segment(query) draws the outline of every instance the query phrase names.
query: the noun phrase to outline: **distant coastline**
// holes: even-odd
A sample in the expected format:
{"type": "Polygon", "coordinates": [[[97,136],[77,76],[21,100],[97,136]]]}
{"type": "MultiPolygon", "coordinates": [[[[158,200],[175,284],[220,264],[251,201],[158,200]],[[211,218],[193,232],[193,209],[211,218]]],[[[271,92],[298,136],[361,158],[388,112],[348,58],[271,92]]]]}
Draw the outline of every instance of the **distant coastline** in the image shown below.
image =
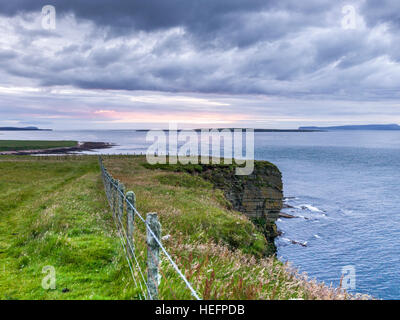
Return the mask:
{"type": "MultiPolygon", "coordinates": [[[[324,130],[314,129],[304,129],[298,128],[300,129],[253,129],[255,133],[256,132],[321,132],[324,130]]],[[[204,128],[202,129],[179,129],[176,131],[183,131],[192,130],[196,132],[200,132],[203,130],[219,130],[217,131],[226,130],[245,130],[250,128],[204,128]]],[[[152,129],[138,129],[134,131],[141,132],[147,132],[151,130],[152,129]]],[[[169,131],[169,129],[160,129],[163,131],[169,131]]]]}
{"type": "MultiPolygon", "coordinates": [[[[116,145],[112,143],[98,142],[76,142],[76,146],[66,147],[43,148],[41,149],[29,149],[29,146],[23,149],[15,150],[4,151],[0,151],[0,155],[44,155],[48,154],[53,155],[62,155],[71,154],[84,151],[92,151],[98,149],[106,149],[111,148],[116,145]]],[[[31,140],[26,142],[32,142],[31,140]]]]}
{"type": "Polygon", "coordinates": [[[30,126],[28,127],[0,127],[0,131],[52,131],[52,129],[41,129],[36,127],[30,126]]]}
{"type": "Polygon", "coordinates": [[[303,127],[299,127],[299,130],[314,130],[325,131],[346,130],[376,130],[381,131],[385,130],[394,131],[400,130],[400,126],[396,124],[371,124],[367,125],[349,125],[339,126],[319,127],[315,126],[303,127]]]}

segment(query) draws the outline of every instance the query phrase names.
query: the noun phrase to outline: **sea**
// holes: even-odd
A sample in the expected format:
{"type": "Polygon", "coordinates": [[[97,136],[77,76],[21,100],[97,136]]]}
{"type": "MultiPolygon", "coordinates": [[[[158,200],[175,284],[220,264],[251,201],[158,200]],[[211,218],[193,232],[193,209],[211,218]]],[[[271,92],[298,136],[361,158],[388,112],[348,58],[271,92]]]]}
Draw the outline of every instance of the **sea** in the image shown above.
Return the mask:
{"type": "MultiPolygon", "coordinates": [[[[282,234],[275,240],[278,249],[277,256],[283,261],[288,261],[301,272],[307,273],[308,277],[338,288],[342,276],[345,280],[351,274],[350,292],[368,294],[379,299],[400,299],[400,131],[333,131],[329,132],[255,132],[255,159],[272,161],[282,171],[286,207],[283,211],[296,217],[291,219],[281,218],[277,221],[277,225],[282,234]]],[[[110,149],[96,150],[88,153],[129,154],[144,154],[150,144],[146,139],[146,133],[127,130],[87,131],[58,131],[0,132],[0,140],[69,140],[110,142],[118,145],[110,149]]]]}

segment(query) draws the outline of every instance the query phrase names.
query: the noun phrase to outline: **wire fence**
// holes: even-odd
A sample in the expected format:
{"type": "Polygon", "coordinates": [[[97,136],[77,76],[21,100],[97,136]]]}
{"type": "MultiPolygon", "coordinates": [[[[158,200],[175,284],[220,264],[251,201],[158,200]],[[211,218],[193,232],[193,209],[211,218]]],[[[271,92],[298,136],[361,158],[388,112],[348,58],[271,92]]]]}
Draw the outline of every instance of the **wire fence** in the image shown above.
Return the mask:
{"type": "Polygon", "coordinates": [[[147,213],[146,218],[141,215],[136,208],[136,198],[133,191],[125,192],[125,187],[121,182],[113,178],[104,166],[102,158],[99,156],[99,162],[106,195],[109,203],[119,238],[121,242],[133,281],[137,289],[137,298],[144,300],[171,299],[194,299],[201,300],[199,295],[185,276],[171,256],[162,244],[161,227],[157,213],[147,213]]]}

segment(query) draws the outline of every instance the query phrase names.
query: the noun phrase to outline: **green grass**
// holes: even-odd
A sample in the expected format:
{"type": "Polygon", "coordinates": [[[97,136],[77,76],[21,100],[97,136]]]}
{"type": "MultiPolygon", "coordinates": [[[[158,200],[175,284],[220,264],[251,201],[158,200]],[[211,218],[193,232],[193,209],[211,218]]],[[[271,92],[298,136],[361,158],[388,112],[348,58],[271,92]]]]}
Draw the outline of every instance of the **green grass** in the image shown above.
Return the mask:
{"type": "Polygon", "coordinates": [[[120,243],[114,232],[114,226],[104,196],[96,158],[86,157],[79,160],[38,160],[27,157],[0,157],[0,299],[134,299],[137,293],[131,281],[126,262],[121,250],[120,243]],[[54,266],[56,273],[56,290],[43,290],[41,283],[46,274],[42,274],[43,266],[54,266]],[[63,293],[64,288],[68,288],[69,292],[63,293]]]}
{"type": "MultiPolygon", "coordinates": [[[[54,157],[0,156],[0,299],[138,299],[139,291],[132,279],[106,200],[96,156],[54,157]],[[56,271],[56,290],[44,290],[40,284],[45,275],[41,270],[46,266],[53,266],[56,271]]],[[[291,271],[274,257],[263,257],[268,244],[263,236],[243,214],[231,210],[221,191],[213,188],[212,184],[188,173],[146,169],[144,157],[111,156],[104,161],[110,173],[126,184],[126,190],[135,190],[138,210],[145,216],[147,212],[158,212],[162,226],[162,236],[169,235],[169,239],[164,241],[165,246],[198,293],[205,299],[288,299],[292,298],[321,299],[347,298],[347,295],[305,279],[291,271]]],[[[160,299],[191,299],[191,295],[163,255],[161,255],[161,270],[160,299]]],[[[145,234],[142,226],[136,218],[135,245],[141,265],[145,265],[145,234]]]]}
{"type": "MultiPolygon", "coordinates": [[[[220,169],[224,170],[228,170],[233,172],[235,168],[242,166],[233,161],[233,163],[226,163],[224,158],[215,158],[209,157],[209,164],[202,164],[201,156],[197,158],[197,164],[190,163],[186,164],[176,163],[169,163],[169,158],[170,157],[166,156],[164,164],[155,164],[143,163],[143,166],[148,169],[158,169],[176,172],[186,172],[191,174],[196,173],[201,173],[208,170],[213,167],[217,164],[220,169]]],[[[267,167],[278,168],[270,162],[266,161],[259,161],[254,162],[255,167],[267,167]]],[[[232,159],[225,159],[227,160],[232,161],[232,159]]]]}
{"type": "Polygon", "coordinates": [[[11,151],[32,150],[45,149],[56,148],[73,147],[77,145],[77,141],[36,141],[32,140],[32,141],[28,140],[24,141],[25,140],[0,140],[0,151],[11,151]]]}

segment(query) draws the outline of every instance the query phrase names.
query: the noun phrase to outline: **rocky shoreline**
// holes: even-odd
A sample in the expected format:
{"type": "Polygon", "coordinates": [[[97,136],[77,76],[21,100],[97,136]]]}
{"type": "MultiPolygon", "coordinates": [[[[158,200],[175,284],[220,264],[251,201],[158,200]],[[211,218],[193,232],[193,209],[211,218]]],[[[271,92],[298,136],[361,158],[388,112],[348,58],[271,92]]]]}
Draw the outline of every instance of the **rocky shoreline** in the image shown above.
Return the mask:
{"type": "Polygon", "coordinates": [[[0,152],[0,155],[39,155],[60,154],[69,154],[79,152],[88,151],[92,151],[98,149],[107,149],[115,146],[115,144],[102,142],[79,142],[76,146],[72,147],[63,147],[44,149],[28,150],[8,151],[0,152]]]}

